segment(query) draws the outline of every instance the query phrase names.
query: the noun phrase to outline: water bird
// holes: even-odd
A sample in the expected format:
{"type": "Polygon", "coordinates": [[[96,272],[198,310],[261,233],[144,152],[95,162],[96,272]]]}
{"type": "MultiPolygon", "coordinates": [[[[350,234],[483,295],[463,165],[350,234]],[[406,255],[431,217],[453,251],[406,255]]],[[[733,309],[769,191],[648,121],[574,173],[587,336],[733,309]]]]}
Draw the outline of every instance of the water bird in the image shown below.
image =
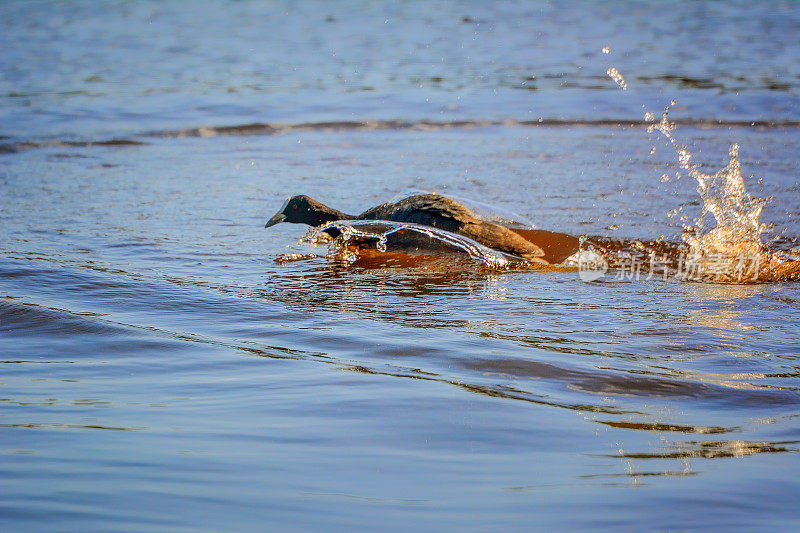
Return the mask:
{"type": "Polygon", "coordinates": [[[282,222],[301,223],[316,227],[332,221],[345,220],[382,220],[413,223],[433,227],[468,237],[492,249],[527,259],[532,262],[543,263],[559,262],[578,249],[578,239],[569,235],[539,230],[514,228],[481,218],[469,208],[458,201],[436,193],[410,195],[395,202],[388,202],[367,210],[359,215],[350,215],[327,206],[305,195],[289,197],[280,209],[267,223],[266,228],[282,222]]]}

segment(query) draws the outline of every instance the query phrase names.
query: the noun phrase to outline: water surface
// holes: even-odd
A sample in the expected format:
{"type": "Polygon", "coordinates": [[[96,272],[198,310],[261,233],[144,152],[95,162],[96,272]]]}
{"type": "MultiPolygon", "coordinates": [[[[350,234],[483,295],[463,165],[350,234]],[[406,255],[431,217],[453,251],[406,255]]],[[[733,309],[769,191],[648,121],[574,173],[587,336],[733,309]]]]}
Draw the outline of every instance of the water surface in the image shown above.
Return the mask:
{"type": "Polygon", "coordinates": [[[749,191],[770,199],[761,220],[774,226],[763,241],[789,249],[799,239],[798,80],[798,8],[792,3],[644,5],[503,3],[491,8],[478,4],[290,3],[172,3],[2,4],[0,102],[4,154],[0,154],[0,523],[4,531],[229,531],[296,530],[677,529],[794,530],[798,521],[800,426],[800,292],[796,283],[720,284],[657,279],[582,281],[575,272],[491,272],[468,260],[350,267],[296,243],[306,228],[285,223],[266,230],[263,225],[289,194],[306,193],[346,212],[360,212],[408,189],[434,190],[509,208],[544,228],[576,234],[679,239],[683,226],[674,209],[696,216],[701,205],[694,180],[679,173],[673,148],[642,125],[643,105],[655,113],[676,98],[671,117],[688,121],[676,133],[708,172],[726,165],[729,144],[737,141],[749,191]],[[318,122],[396,120],[409,127],[335,127],[318,122]],[[278,132],[212,129],[253,123],[291,125],[278,132]],[[625,74],[629,89],[621,92],[604,72],[612,62],[625,74]],[[286,253],[310,253],[304,261],[275,262],[286,253]],[[110,139],[130,139],[143,144],[92,145],[110,139]]]}

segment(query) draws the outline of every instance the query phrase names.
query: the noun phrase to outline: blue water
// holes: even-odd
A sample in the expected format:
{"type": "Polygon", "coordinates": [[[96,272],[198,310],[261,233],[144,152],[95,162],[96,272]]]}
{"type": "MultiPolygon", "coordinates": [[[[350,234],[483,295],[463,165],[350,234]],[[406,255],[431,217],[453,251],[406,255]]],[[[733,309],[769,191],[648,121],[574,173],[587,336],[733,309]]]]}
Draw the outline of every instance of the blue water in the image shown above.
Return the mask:
{"type": "Polygon", "coordinates": [[[672,209],[696,216],[701,203],[692,178],[678,177],[674,150],[637,121],[676,100],[669,117],[683,122],[675,134],[707,172],[726,165],[729,144],[737,141],[749,192],[770,199],[761,220],[772,225],[763,241],[788,250],[800,239],[800,127],[800,9],[796,3],[557,3],[205,2],[8,2],[0,4],[0,427],[0,530],[4,531],[525,530],[796,530],[798,525],[800,428],[800,289],[797,283],[723,284],[650,279],[583,282],[575,272],[490,272],[469,261],[350,267],[296,242],[306,228],[289,224],[262,228],[287,195],[305,193],[347,212],[360,212],[408,189],[435,190],[511,209],[547,230],[635,239],[680,239],[682,224],[672,209]],[[629,88],[623,92],[604,73],[610,65],[622,71],[629,88]],[[312,254],[303,261],[275,261],[289,253],[312,254]],[[97,145],[116,138],[138,144],[97,145]]]}

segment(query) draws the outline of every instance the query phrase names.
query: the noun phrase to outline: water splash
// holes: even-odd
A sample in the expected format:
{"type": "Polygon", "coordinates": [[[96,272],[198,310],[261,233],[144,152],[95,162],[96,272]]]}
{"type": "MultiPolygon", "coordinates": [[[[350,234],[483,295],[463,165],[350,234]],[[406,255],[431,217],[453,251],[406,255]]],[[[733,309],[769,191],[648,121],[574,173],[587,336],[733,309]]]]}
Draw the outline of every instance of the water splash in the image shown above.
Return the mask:
{"type": "MultiPolygon", "coordinates": [[[[767,200],[756,197],[747,192],[741,170],[738,144],[730,145],[728,165],[713,174],[707,174],[701,171],[699,165],[692,163],[692,155],[687,146],[680,144],[675,136],[676,123],[669,120],[669,110],[677,103],[673,100],[665,107],[659,121],[653,112],[645,112],[644,119],[649,123],[647,131],[651,133],[657,131],[666,137],[676,152],[679,168],[696,180],[698,192],[702,201],[702,212],[692,225],[682,217],[684,227],[683,240],[689,247],[686,261],[692,264],[693,270],[687,277],[691,279],[706,279],[746,281],[757,279],[762,261],[770,262],[773,258],[767,254],[767,250],[761,240],[761,235],[768,227],[759,220],[767,200]],[[709,215],[713,216],[715,223],[712,227],[709,215]]],[[[614,67],[609,67],[606,73],[623,89],[628,88],[621,73],[614,67]]],[[[660,182],[669,181],[669,175],[661,175],[660,182]]]]}
{"type": "MultiPolygon", "coordinates": [[[[699,165],[692,163],[692,154],[686,146],[679,143],[674,134],[676,127],[675,123],[669,120],[669,110],[674,101],[665,108],[658,123],[652,113],[645,114],[645,120],[652,123],[648,126],[648,133],[657,131],[665,136],[676,151],[679,167],[696,180],[698,192],[703,203],[701,214],[693,224],[684,224],[683,240],[689,245],[690,252],[704,265],[709,266],[709,262],[726,263],[731,266],[727,270],[716,265],[712,270],[720,277],[733,275],[732,269],[742,269],[742,262],[759,263],[767,250],[761,240],[761,234],[769,227],[758,220],[767,200],[753,196],[747,191],[741,169],[738,144],[731,145],[729,151],[729,161],[727,165],[713,174],[702,173],[699,165]],[[711,215],[715,224],[711,224],[711,215]]],[[[758,269],[756,265],[752,276],[757,277],[758,269]]]]}
{"type": "MultiPolygon", "coordinates": [[[[673,100],[664,109],[659,121],[653,112],[646,112],[644,118],[649,124],[646,130],[650,133],[657,131],[664,135],[676,151],[679,166],[698,182],[697,190],[703,203],[701,214],[692,225],[684,223],[683,239],[689,246],[691,255],[703,260],[713,255],[726,258],[747,256],[754,261],[761,257],[766,251],[760,236],[769,227],[760,222],[760,216],[767,200],[752,196],[746,189],[739,159],[739,145],[735,143],[729,147],[729,163],[714,174],[707,174],[701,171],[699,165],[691,163],[692,155],[687,146],[680,144],[674,134],[677,128],[676,123],[669,119],[670,108],[677,103],[673,100]],[[716,226],[709,228],[709,214],[714,216],[716,226]]],[[[606,72],[622,89],[628,88],[621,73],[614,67],[610,67],[606,72]]],[[[669,181],[669,176],[665,174],[660,177],[661,182],[669,181]]]]}
{"type": "Polygon", "coordinates": [[[349,220],[331,222],[314,229],[303,238],[303,242],[316,245],[327,242],[329,247],[329,255],[352,264],[358,257],[358,247],[366,246],[376,248],[380,253],[393,252],[422,255],[449,255],[466,256],[481,263],[486,267],[493,270],[504,270],[529,264],[523,259],[514,257],[484,246],[466,237],[428,226],[379,220],[349,220]]]}

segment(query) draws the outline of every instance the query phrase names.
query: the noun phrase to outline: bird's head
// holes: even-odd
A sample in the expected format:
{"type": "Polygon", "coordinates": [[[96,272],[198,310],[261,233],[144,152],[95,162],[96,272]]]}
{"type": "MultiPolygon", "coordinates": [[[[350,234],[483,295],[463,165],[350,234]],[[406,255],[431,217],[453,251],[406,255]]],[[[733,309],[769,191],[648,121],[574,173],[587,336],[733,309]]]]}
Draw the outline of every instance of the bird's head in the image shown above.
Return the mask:
{"type": "Polygon", "coordinates": [[[313,226],[317,226],[329,221],[338,218],[329,216],[330,208],[319,202],[305,195],[297,195],[287,199],[277,213],[269,219],[265,226],[267,228],[282,222],[301,223],[313,226]]]}

